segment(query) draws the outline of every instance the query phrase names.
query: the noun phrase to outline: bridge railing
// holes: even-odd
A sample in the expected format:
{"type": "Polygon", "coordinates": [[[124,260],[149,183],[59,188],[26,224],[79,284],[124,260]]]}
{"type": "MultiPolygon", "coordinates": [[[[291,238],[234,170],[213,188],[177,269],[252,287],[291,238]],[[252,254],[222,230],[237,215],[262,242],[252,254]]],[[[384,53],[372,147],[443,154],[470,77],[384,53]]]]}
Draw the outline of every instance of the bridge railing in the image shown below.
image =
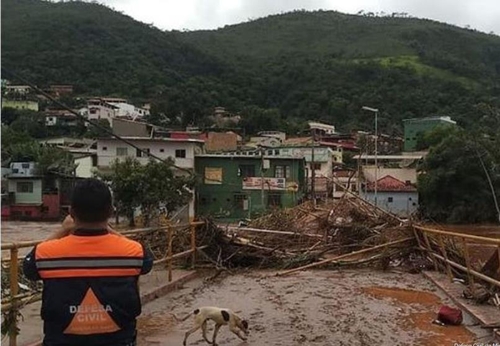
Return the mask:
{"type": "MultiPolygon", "coordinates": [[[[5,289],[2,290],[1,305],[1,310],[3,319],[2,323],[8,326],[7,335],[9,339],[9,346],[16,346],[17,344],[19,310],[24,306],[35,302],[41,300],[41,291],[34,288],[25,292],[20,294],[20,284],[26,286],[26,284],[20,283],[19,277],[22,276],[21,263],[24,257],[19,255],[20,249],[33,247],[42,241],[23,241],[14,243],[1,243],[1,251],[9,251],[9,257],[2,259],[2,286],[8,284],[9,291],[4,295],[5,289]]],[[[144,228],[125,231],[121,232],[125,236],[139,241],[143,241],[150,235],[154,234],[161,239],[155,245],[155,257],[161,257],[154,260],[155,265],[165,265],[168,275],[168,282],[172,281],[173,262],[178,259],[182,258],[191,257],[191,267],[195,268],[197,252],[206,248],[207,246],[197,246],[197,229],[206,223],[199,221],[186,224],[180,224],[157,227],[144,228]],[[174,241],[181,238],[189,240],[188,244],[178,244],[176,248],[179,252],[174,253],[174,241]]]]}
{"type": "Polygon", "coordinates": [[[446,231],[420,226],[414,226],[414,233],[418,244],[418,248],[427,254],[432,261],[435,269],[445,272],[448,276],[450,281],[454,279],[453,270],[467,275],[469,288],[473,293],[475,280],[483,281],[500,288],[500,281],[495,278],[499,278],[500,264],[500,239],[446,231]],[[470,249],[473,245],[481,251],[487,249],[491,249],[490,260],[495,260],[494,256],[498,257],[497,266],[493,266],[488,270],[481,270],[473,263],[474,257],[471,258],[471,253],[470,249]]]}

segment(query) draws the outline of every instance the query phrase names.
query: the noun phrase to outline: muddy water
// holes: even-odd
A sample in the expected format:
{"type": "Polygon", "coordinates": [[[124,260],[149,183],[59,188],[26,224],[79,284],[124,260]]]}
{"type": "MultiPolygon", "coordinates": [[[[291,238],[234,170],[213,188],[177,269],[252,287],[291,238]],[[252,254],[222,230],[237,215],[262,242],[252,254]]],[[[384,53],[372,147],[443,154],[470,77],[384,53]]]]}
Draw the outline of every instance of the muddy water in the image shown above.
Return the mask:
{"type": "MultiPolygon", "coordinates": [[[[230,276],[215,284],[195,287],[160,299],[145,307],[139,323],[139,345],[181,345],[185,331],[191,327],[191,319],[181,323],[176,322],[171,315],[184,316],[197,307],[207,305],[226,307],[238,312],[241,316],[249,320],[251,332],[247,343],[242,342],[224,326],[219,333],[218,340],[219,345],[274,345],[279,346],[302,345],[447,345],[451,342],[473,343],[475,335],[464,327],[440,327],[430,324],[441,303],[448,301],[438,294],[435,288],[420,275],[374,272],[361,270],[341,272],[323,271],[305,272],[289,277],[278,278],[267,272],[257,272],[230,276]]],[[[203,345],[200,331],[189,336],[188,345],[203,345]]],[[[214,326],[210,325],[209,337],[214,326]]]]}

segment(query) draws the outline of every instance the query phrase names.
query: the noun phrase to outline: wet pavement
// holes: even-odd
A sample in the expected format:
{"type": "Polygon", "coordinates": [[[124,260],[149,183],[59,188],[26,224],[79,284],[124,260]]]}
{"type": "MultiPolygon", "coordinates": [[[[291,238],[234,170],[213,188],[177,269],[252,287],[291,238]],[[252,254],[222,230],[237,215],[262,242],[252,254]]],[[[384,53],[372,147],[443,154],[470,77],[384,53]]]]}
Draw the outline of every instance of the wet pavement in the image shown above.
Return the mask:
{"type": "MultiPolygon", "coordinates": [[[[181,345],[185,331],[191,327],[192,319],[179,323],[170,315],[185,316],[196,308],[206,305],[230,308],[249,321],[250,335],[247,342],[242,342],[225,327],[221,328],[217,341],[219,345],[274,345],[278,346],[299,345],[449,345],[456,343],[473,343],[477,338],[488,336],[488,332],[476,326],[441,327],[431,323],[442,303],[452,304],[448,299],[420,274],[414,275],[366,270],[343,270],[342,272],[332,271],[312,271],[286,277],[274,277],[272,272],[254,271],[228,277],[216,283],[205,285],[199,280],[186,284],[185,288],[157,300],[153,303],[145,306],[139,321],[139,345],[181,345]]],[[[189,336],[188,345],[205,344],[199,331],[189,336]]],[[[464,325],[473,325],[472,318],[465,316],[464,325]]],[[[209,339],[213,329],[213,323],[209,324],[209,339]]]]}

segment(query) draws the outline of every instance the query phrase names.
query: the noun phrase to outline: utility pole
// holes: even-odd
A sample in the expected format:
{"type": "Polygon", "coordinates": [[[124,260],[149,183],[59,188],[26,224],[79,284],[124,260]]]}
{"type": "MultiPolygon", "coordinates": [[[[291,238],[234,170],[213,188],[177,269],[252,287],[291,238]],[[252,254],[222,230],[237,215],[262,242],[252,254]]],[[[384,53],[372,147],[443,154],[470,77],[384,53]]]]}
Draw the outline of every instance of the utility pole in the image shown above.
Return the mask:
{"type": "Polygon", "coordinates": [[[315,134],[314,129],[311,129],[312,139],[311,163],[311,194],[313,202],[314,208],[316,205],[315,184],[315,134]]]}
{"type": "Polygon", "coordinates": [[[378,158],[378,112],[378,108],[375,113],[375,206],[378,206],[378,190],[378,158]]]}
{"type": "Polygon", "coordinates": [[[377,206],[378,194],[377,196],[378,190],[378,138],[378,114],[379,110],[375,108],[364,106],[361,109],[375,113],[375,190],[375,206],[377,206]]]}
{"type": "Polygon", "coordinates": [[[263,209],[265,209],[265,205],[264,188],[264,151],[263,147],[260,148],[261,158],[261,205],[263,209]]]}

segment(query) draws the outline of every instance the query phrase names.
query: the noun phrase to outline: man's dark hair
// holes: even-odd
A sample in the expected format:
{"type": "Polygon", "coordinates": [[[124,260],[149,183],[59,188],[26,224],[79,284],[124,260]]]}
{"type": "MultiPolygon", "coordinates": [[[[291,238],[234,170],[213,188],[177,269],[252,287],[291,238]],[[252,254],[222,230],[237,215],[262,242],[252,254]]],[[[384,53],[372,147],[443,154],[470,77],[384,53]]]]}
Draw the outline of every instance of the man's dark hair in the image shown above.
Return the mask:
{"type": "Polygon", "coordinates": [[[107,221],[111,214],[112,206],[112,197],[109,188],[100,180],[90,178],[81,181],[77,183],[73,190],[71,201],[71,207],[74,214],[78,221],[91,223],[107,221]]]}

